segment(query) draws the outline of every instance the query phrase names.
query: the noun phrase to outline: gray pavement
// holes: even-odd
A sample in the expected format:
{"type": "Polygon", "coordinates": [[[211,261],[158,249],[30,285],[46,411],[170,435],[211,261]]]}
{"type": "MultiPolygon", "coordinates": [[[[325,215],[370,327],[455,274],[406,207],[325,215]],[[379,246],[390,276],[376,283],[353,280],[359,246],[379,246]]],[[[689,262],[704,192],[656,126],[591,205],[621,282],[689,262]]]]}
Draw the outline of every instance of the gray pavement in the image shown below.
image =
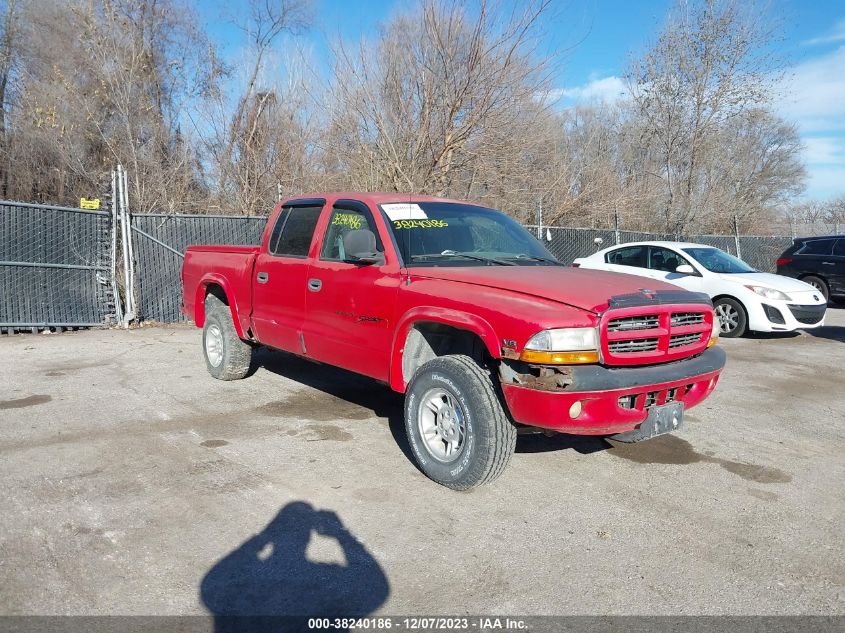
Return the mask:
{"type": "Polygon", "coordinates": [[[723,342],[729,362],[714,396],[688,414],[684,432],[636,445],[613,446],[598,438],[522,436],[508,471],[492,485],[458,494],[428,481],[411,462],[402,429],[401,397],[366,379],[279,353],[263,353],[257,373],[241,382],[219,383],[206,374],[197,330],[183,326],[0,337],[0,614],[200,614],[234,612],[340,611],[347,614],[845,614],[843,526],[845,310],[830,309],[826,328],[794,336],[760,336],[723,342]]]}

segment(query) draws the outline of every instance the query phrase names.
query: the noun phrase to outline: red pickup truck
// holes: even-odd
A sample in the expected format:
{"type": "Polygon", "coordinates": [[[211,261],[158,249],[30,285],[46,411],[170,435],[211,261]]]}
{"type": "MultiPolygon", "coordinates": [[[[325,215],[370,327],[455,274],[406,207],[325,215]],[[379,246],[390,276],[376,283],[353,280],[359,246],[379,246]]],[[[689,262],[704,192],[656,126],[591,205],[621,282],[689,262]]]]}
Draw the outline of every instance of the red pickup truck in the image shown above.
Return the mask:
{"type": "Polygon", "coordinates": [[[421,469],[432,479],[454,489],[467,489],[494,479],[504,470],[515,448],[517,431],[544,431],[609,436],[622,441],[638,441],[679,428],[685,411],[711,394],[725,362],[710,298],[664,283],[616,273],[580,269],[562,265],[521,225],[498,211],[465,202],[414,195],[335,193],[287,200],[271,213],[260,246],[190,246],[182,270],[184,312],[201,328],[207,370],[216,378],[229,381],[247,376],[254,347],[264,345],[369,376],[406,395],[404,413],[408,440],[421,469]]]}

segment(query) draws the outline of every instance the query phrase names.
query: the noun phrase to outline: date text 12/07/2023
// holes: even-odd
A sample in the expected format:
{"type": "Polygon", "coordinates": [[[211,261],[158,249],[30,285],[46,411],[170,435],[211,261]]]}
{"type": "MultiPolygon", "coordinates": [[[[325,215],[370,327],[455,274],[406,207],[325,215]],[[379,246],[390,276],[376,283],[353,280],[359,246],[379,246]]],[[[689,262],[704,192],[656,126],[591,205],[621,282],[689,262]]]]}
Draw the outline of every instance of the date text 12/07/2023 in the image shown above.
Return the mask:
{"type": "Polygon", "coordinates": [[[373,630],[438,631],[461,630],[491,631],[498,630],[527,630],[527,624],[524,619],[503,617],[367,617],[363,618],[313,618],[308,620],[308,629],[313,630],[373,630]]]}

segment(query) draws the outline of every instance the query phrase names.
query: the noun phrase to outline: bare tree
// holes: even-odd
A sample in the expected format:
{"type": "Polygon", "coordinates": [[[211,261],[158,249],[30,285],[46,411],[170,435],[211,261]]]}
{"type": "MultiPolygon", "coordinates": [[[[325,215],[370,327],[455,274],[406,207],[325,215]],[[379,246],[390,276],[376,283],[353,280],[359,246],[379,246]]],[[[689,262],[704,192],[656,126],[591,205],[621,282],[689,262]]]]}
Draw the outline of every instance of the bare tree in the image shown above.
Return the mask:
{"type": "Polygon", "coordinates": [[[552,0],[424,0],[387,21],[371,41],[337,43],[329,77],[311,70],[298,33],[309,27],[311,0],[251,0],[236,21],[248,46],[241,60],[223,61],[184,0],[69,0],[65,3],[7,0],[0,14],[0,195],[67,204],[105,189],[109,169],[118,161],[130,168],[132,208],[138,211],[222,211],[255,214],[268,210],[277,195],[321,189],[394,190],[469,198],[500,208],[522,221],[533,222],[541,205],[546,223],[678,232],[728,230],[736,220],[745,230],[764,226],[793,205],[805,179],[797,129],[771,112],[772,81],[778,76],[766,46],[771,31],[739,0],[691,0],[677,4],[657,42],[632,66],[628,78],[630,99],[562,108],[553,101],[557,61],[543,53],[544,27],[553,11],[552,0]]]}
{"type": "Polygon", "coordinates": [[[232,69],[227,70],[226,77],[233,89],[219,88],[212,93],[205,109],[204,144],[211,156],[216,177],[216,194],[221,200],[228,199],[238,212],[250,214],[269,208],[277,182],[274,178],[278,161],[281,157],[280,138],[292,130],[281,130],[285,123],[294,125],[299,104],[294,108],[289,97],[295,92],[298,78],[283,91],[279,80],[262,81],[262,74],[269,72],[280,73],[279,67],[267,68],[268,56],[282,34],[294,34],[306,27],[310,19],[310,4],[305,0],[250,0],[248,18],[236,22],[249,45],[249,64],[238,74],[246,79],[242,84],[232,69]]]}
{"type": "Polygon", "coordinates": [[[103,0],[95,2],[26,3],[28,56],[22,64],[20,106],[16,116],[16,190],[68,204],[78,197],[102,192],[107,185],[107,173],[115,163],[124,163],[131,171],[133,207],[138,210],[174,210],[201,186],[193,147],[181,133],[182,112],[197,98],[209,79],[204,35],[195,28],[196,17],[174,0],[103,0]]]}
{"type": "Polygon", "coordinates": [[[0,190],[0,195],[4,198],[8,197],[9,181],[9,175],[11,168],[11,156],[9,149],[7,130],[7,111],[10,106],[9,99],[9,85],[18,60],[19,24],[19,12],[16,0],[7,0],[0,27],[0,190]]]}
{"type": "Polygon", "coordinates": [[[518,151],[522,145],[516,135],[523,130],[527,112],[540,113],[542,97],[549,91],[549,60],[537,54],[537,33],[550,0],[542,0],[514,5],[505,11],[483,0],[469,8],[456,0],[424,0],[417,12],[395,17],[382,30],[378,43],[362,43],[354,53],[343,43],[336,50],[330,138],[344,153],[328,150],[330,161],[347,174],[345,179],[353,185],[402,191],[418,191],[442,195],[454,192],[470,193],[486,185],[481,182],[478,158],[518,151]],[[510,135],[505,147],[506,130],[510,135]]]}
{"type": "Polygon", "coordinates": [[[659,162],[666,195],[664,210],[666,230],[677,233],[696,220],[702,198],[708,193],[701,174],[703,157],[714,134],[735,116],[766,104],[777,79],[776,66],[770,52],[773,35],[756,7],[740,0],[704,0],[690,3],[682,0],[671,13],[666,27],[653,47],[640,59],[634,62],[628,76],[628,86],[639,113],[645,119],[642,142],[650,146],[659,162]]]}

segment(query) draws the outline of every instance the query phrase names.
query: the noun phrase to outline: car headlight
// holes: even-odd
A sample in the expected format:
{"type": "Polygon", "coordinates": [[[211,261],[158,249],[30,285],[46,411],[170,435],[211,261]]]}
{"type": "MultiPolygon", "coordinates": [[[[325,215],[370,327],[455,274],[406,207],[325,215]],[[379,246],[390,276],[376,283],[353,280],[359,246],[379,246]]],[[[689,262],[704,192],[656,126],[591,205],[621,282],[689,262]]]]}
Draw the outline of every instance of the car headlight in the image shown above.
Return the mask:
{"type": "Polygon", "coordinates": [[[784,293],[778,290],[764,286],[746,285],[745,287],[751,290],[757,294],[763,297],[771,300],[790,301],[790,297],[784,293]]]}
{"type": "Polygon", "coordinates": [[[719,317],[714,314],[710,337],[707,344],[708,348],[718,343],[719,338],[721,330],[719,317]]]}
{"type": "Polygon", "coordinates": [[[540,364],[574,364],[595,363],[599,362],[599,336],[596,328],[560,328],[541,331],[531,337],[526,344],[520,357],[525,362],[540,364]]]}

